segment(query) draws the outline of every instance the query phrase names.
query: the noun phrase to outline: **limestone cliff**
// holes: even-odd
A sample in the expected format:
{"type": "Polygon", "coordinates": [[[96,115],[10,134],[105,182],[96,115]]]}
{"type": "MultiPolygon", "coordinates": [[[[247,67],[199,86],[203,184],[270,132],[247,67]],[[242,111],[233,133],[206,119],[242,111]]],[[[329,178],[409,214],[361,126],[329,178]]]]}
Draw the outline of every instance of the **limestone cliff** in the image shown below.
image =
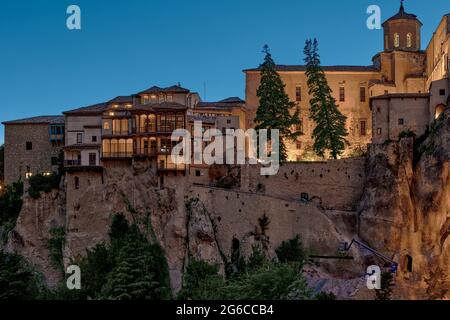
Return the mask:
{"type": "Polygon", "coordinates": [[[399,262],[399,271],[396,277],[399,297],[429,299],[450,298],[450,242],[449,238],[450,220],[450,182],[449,171],[450,149],[448,142],[450,138],[450,112],[446,111],[430,128],[426,136],[420,138],[413,144],[413,138],[403,139],[399,142],[371,148],[364,192],[360,205],[359,234],[361,238],[375,248],[389,255],[399,262]]]}
{"type": "MultiPolygon", "coordinates": [[[[337,256],[339,244],[358,236],[366,243],[400,263],[398,275],[396,297],[405,298],[441,298],[448,294],[450,243],[448,239],[450,224],[449,205],[450,180],[449,173],[450,145],[450,115],[447,111],[438,124],[431,129],[426,139],[418,139],[414,147],[412,138],[380,146],[372,146],[364,168],[361,158],[357,167],[366,172],[351,172],[347,160],[343,160],[346,170],[341,170],[338,161],[324,168],[298,163],[298,172],[293,164],[285,168],[282,179],[260,177],[259,183],[265,185],[265,191],[249,189],[253,182],[248,174],[242,178],[245,182],[231,190],[194,185],[188,176],[165,177],[164,188],[151,163],[134,161],[132,165],[116,165],[104,168],[103,172],[77,172],[67,173],[62,187],[36,200],[26,197],[16,228],[10,235],[7,248],[20,253],[32,261],[44,274],[49,284],[54,286],[61,276],[51,263],[47,246],[51,228],[64,227],[66,231],[64,258],[66,264],[98,243],[108,240],[108,230],[113,213],[123,212],[130,221],[142,224],[150,221],[157,238],[166,253],[170,271],[172,290],[177,291],[181,287],[184,268],[191,258],[202,259],[218,264],[223,273],[237,247],[242,255],[248,256],[254,245],[261,246],[269,256],[275,257],[274,250],[283,241],[300,234],[303,243],[312,255],[337,256]],[[298,197],[269,192],[281,183],[292,183],[289,179],[296,181],[300,190],[287,190],[293,195],[301,193],[318,174],[319,180],[312,192],[319,192],[325,196],[328,184],[333,191],[332,179],[323,184],[326,174],[332,175],[334,171],[344,175],[339,184],[347,183],[344,195],[351,189],[351,179],[364,180],[362,198],[352,206],[336,202],[331,197],[320,200],[300,201],[298,197]],[[258,221],[264,214],[270,221],[267,228],[261,228],[258,221]],[[308,171],[308,180],[302,181],[301,170],[308,171]]],[[[364,273],[366,265],[381,262],[355,248],[349,253],[354,260],[317,259],[304,270],[315,290],[333,291],[341,298],[372,298],[373,294],[364,289],[364,273]]]]}

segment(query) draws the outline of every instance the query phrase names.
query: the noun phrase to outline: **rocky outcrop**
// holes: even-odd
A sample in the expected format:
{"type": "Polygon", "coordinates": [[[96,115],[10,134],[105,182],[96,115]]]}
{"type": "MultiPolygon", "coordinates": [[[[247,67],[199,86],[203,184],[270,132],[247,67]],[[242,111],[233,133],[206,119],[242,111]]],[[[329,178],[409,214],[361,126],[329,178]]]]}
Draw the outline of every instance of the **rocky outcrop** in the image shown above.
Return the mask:
{"type": "Polygon", "coordinates": [[[36,200],[26,195],[24,196],[22,209],[14,230],[11,231],[5,249],[16,252],[27,258],[42,273],[50,287],[55,287],[62,278],[62,273],[49,257],[50,253],[49,251],[48,242],[51,238],[51,230],[57,228],[65,227],[65,220],[66,216],[65,205],[65,191],[62,189],[45,194],[43,193],[40,198],[36,200]]]}
{"type": "Polygon", "coordinates": [[[412,138],[404,139],[397,143],[372,148],[367,173],[367,179],[363,196],[360,206],[360,223],[359,236],[375,248],[384,252],[400,263],[396,281],[399,296],[406,298],[431,299],[450,298],[450,242],[449,238],[450,216],[450,178],[449,174],[450,146],[448,142],[450,138],[450,111],[446,111],[430,128],[426,136],[416,140],[415,146],[412,138]]]}

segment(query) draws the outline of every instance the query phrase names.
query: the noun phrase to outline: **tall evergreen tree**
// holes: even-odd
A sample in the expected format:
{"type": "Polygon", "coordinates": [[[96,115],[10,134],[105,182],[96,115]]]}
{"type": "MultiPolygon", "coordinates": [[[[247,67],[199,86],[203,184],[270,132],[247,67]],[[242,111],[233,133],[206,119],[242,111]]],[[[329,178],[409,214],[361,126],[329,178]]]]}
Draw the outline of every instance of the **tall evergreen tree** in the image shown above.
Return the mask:
{"type": "MultiPolygon", "coordinates": [[[[261,80],[260,85],[257,91],[257,95],[259,99],[259,106],[257,110],[255,121],[256,125],[255,130],[266,129],[278,129],[280,133],[280,161],[284,161],[288,158],[285,144],[285,140],[295,140],[302,133],[293,128],[300,123],[299,112],[294,103],[290,101],[288,96],[284,91],[285,86],[281,78],[277,72],[275,63],[270,53],[269,47],[265,45],[263,51],[265,55],[264,62],[260,65],[261,75],[261,80]]],[[[268,133],[268,140],[271,141],[270,130],[268,133]]]]}
{"type": "Polygon", "coordinates": [[[313,148],[317,155],[324,157],[326,152],[329,151],[331,156],[335,159],[344,152],[345,146],[349,144],[345,138],[348,134],[345,126],[346,122],[346,117],[339,110],[335,100],[332,95],[332,91],[329,86],[324,72],[320,65],[320,57],[318,51],[318,42],[315,38],[314,40],[307,40],[304,50],[305,57],[307,82],[309,88],[310,102],[310,118],[315,121],[316,125],[312,137],[314,140],[313,148]]]}

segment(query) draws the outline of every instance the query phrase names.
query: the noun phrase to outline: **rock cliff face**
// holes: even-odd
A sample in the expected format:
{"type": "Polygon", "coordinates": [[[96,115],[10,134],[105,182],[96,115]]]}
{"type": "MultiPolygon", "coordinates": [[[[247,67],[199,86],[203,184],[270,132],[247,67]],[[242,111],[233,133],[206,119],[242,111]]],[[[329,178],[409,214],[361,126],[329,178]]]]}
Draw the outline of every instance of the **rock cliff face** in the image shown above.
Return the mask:
{"type": "Polygon", "coordinates": [[[450,138],[450,112],[448,111],[431,126],[428,135],[417,140],[414,146],[412,138],[403,139],[399,142],[384,146],[372,147],[367,170],[367,179],[360,205],[359,234],[361,238],[375,248],[387,254],[399,263],[399,271],[396,280],[399,289],[397,293],[400,297],[423,299],[450,298],[450,188],[449,172],[450,146],[448,142],[450,138]]]}
{"type": "MultiPolygon", "coordinates": [[[[439,298],[448,297],[450,270],[450,242],[448,238],[450,226],[450,183],[449,179],[450,139],[450,115],[448,111],[436,126],[431,129],[428,137],[414,147],[412,139],[404,139],[397,143],[381,146],[372,146],[367,161],[363,195],[356,207],[357,211],[341,211],[323,207],[313,201],[307,203],[241,189],[229,190],[193,185],[187,176],[166,177],[163,189],[150,163],[138,162],[128,165],[108,167],[102,172],[76,172],[66,174],[63,187],[36,200],[26,197],[16,228],[10,235],[7,248],[20,253],[32,261],[44,274],[49,284],[55,286],[61,276],[51,263],[47,246],[51,228],[64,227],[66,231],[64,258],[65,265],[98,243],[108,240],[108,230],[113,213],[123,212],[129,220],[142,224],[150,221],[159,242],[165,250],[170,270],[172,289],[176,291],[181,288],[183,271],[191,257],[219,264],[223,273],[237,249],[243,256],[248,256],[255,245],[264,249],[268,255],[274,257],[274,250],[281,242],[300,234],[305,247],[315,255],[335,256],[341,242],[350,240],[357,235],[368,244],[399,263],[396,298],[439,298]],[[263,230],[258,221],[265,214],[269,220],[269,226],[263,230]],[[80,188],[74,188],[76,178],[80,188]]],[[[355,260],[334,260],[320,259],[305,270],[311,285],[318,289],[335,292],[340,298],[372,298],[373,294],[364,289],[363,275],[367,264],[380,262],[354,248],[350,253],[355,260]]]]}

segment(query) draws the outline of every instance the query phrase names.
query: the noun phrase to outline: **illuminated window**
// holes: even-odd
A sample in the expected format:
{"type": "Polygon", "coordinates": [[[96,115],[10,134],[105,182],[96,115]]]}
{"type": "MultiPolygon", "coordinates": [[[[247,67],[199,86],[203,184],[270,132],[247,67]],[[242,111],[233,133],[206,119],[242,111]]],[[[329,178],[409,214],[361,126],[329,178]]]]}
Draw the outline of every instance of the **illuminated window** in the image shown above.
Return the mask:
{"type": "Polygon", "coordinates": [[[412,35],[413,34],[409,33],[407,35],[407,46],[408,48],[412,47],[412,35]]]}
{"type": "Polygon", "coordinates": [[[366,121],[364,120],[360,120],[360,136],[366,136],[366,121]]]}
{"type": "Polygon", "coordinates": [[[395,33],[394,36],[394,47],[396,47],[396,48],[400,46],[400,37],[398,33],[395,33]]]}
{"type": "Polygon", "coordinates": [[[302,95],[301,86],[299,85],[297,85],[295,91],[296,89],[295,95],[297,103],[298,101],[299,103],[302,99],[302,95]]]}
{"type": "Polygon", "coordinates": [[[345,100],[345,89],[344,87],[340,87],[339,90],[339,100],[340,102],[344,102],[345,100]]]}
{"type": "Polygon", "coordinates": [[[110,130],[110,126],[109,122],[104,122],[103,129],[106,130],[110,130]]]}
{"type": "Polygon", "coordinates": [[[365,87],[360,87],[360,102],[366,102],[366,91],[365,87]]]}

